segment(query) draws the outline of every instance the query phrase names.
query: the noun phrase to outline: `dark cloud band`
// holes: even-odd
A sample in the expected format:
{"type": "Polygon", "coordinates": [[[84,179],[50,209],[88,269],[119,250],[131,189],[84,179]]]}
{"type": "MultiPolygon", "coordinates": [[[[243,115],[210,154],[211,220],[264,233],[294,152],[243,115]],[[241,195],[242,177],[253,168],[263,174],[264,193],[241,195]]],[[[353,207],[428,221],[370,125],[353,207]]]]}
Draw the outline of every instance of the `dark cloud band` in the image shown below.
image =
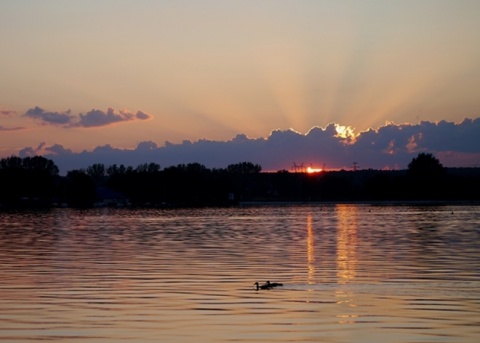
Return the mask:
{"type": "MultiPolygon", "coordinates": [[[[372,129],[362,132],[354,137],[340,135],[338,128],[344,128],[336,124],[331,124],[324,128],[314,127],[305,135],[292,130],[275,130],[266,138],[250,138],[241,133],[229,141],[215,141],[203,139],[195,142],[187,141],[178,144],[167,142],[162,147],[151,141],[142,142],[134,149],[119,149],[109,145],[99,146],[92,150],[76,153],[57,144],[49,147],[42,145],[37,148],[26,148],[19,152],[22,157],[34,154],[40,154],[53,159],[63,171],[86,167],[94,163],[134,165],[150,162],[154,162],[166,167],[177,164],[198,162],[211,168],[222,167],[241,161],[249,161],[262,165],[263,170],[274,170],[290,169],[293,163],[318,166],[325,164],[328,169],[350,168],[355,161],[361,168],[384,169],[401,169],[406,168],[411,159],[421,152],[433,153],[450,160],[440,161],[446,166],[474,167],[480,165],[480,118],[466,119],[460,123],[454,123],[443,121],[437,123],[427,122],[399,125],[390,123],[377,129],[372,129]]],[[[87,118],[98,125],[105,117],[102,113],[98,119],[93,114],[87,118]]],[[[113,113],[107,122],[124,118],[113,113]]],[[[82,125],[87,125],[86,118],[82,125]]]]}

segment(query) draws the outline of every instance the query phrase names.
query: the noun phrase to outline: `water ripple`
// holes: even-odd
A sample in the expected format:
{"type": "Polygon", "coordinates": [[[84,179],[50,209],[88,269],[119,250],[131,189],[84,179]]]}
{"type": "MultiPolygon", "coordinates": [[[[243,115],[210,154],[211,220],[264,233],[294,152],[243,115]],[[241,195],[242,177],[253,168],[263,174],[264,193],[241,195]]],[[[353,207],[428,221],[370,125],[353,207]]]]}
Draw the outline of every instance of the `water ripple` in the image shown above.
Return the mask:
{"type": "Polygon", "coordinates": [[[0,220],[0,341],[17,342],[42,341],[77,342],[149,342],[153,341],[244,342],[320,341],[339,342],[418,342],[422,341],[477,342],[480,336],[480,234],[480,210],[474,206],[441,206],[435,207],[344,205],[271,206],[222,209],[166,210],[95,209],[86,211],[63,209],[40,212],[1,212],[0,220]],[[277,289],[256,291],[253,282],[282,281],[284,286],[277,289]]]}

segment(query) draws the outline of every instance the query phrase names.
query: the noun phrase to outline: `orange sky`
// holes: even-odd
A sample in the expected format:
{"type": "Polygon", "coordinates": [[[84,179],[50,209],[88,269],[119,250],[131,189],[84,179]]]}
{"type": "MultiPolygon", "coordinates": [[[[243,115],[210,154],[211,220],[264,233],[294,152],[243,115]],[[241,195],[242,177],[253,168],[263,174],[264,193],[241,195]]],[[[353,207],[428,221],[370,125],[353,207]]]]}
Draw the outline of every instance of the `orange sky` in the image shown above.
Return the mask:
{"type": "Polygon", "coordinates": [[[480,99],[480,5],[479,1],[324,1],[116,1],[112,0],[68,2],[59,0],[29,1],[5,0],[0,6],[0,157],[15,153],[26,146],[35,146],[42,142],[61,144],[76,151],[106,144],[127,148],[146,140],[158,142],[206,139],[227,140],[242,132],[251,137],[267,137],[272,130],[290,128],[305,134],[314,126],[324,127],[333,122],[352,127],[358,132],[383,125],[388,121],[399,123],[446,120],[459,122],[465,117],[479,117],[480,99]],[[61,126],[23,115],[37,106],[46,112],[69,113],[76,118],[93,110],[140,112],[150,115],[148,120],[127,120],[101,126],[83,127],[79,125],[61,126]]]}

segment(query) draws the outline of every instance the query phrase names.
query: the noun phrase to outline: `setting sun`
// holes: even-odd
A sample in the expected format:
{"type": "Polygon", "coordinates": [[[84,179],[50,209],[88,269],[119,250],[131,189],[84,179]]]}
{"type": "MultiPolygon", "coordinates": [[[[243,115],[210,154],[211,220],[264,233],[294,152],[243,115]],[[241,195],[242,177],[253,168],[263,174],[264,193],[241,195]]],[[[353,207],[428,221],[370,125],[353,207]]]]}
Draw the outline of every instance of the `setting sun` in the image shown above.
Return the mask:
{"type": "Polygon", "coordinates": [[[310,166],[310,167],[307,168],[307,173],[311,174],[312,173],[318,173],[323,171],[323,169],[321,168],[314,168],[310,166]]]}

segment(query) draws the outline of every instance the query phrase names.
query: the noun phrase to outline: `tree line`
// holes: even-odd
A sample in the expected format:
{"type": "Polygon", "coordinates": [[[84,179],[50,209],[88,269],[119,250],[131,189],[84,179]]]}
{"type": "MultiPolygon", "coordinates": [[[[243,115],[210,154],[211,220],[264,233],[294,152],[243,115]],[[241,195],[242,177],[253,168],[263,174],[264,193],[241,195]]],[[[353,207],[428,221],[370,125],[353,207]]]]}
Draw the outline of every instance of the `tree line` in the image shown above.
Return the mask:
{"type": "Polygon", "coordinates": [[[407,170],[389,171],[376,170],[332,171],[308,174],[291,172],[284,170],[276,172],[262,172],[261,165],[245,162],[229,165],[225,168],[210,169],[199,163],[181,164],[162,169],[156,162],[134,166],[93,164],[85,169],[71,170],[64,176],[60,176],[58,167],[50,160],[40,156],[22,158],[14,156],[0,160],[0,208],[68,206],[72,207],[111,206],[160,206],[164,207],[203,206],[223,206],[245,201],[387,201],[419,200],[444,201],[461,200],[480,201],[480,168],[444,168],[432,154],[421,153],[411,161],[407,170]]]}

